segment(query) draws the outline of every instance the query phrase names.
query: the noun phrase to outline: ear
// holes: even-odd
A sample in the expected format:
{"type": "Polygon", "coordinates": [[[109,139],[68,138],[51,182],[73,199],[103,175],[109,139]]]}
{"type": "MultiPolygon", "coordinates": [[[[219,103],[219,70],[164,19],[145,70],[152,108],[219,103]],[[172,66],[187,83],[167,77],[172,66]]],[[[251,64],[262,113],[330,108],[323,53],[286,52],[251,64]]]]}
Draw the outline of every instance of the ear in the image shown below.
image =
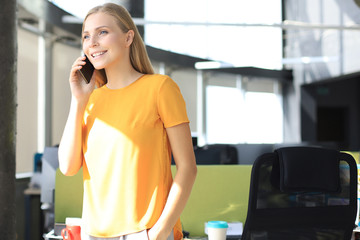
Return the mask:
{"type": "Polygon", "coordinates": [[[134,32],[133,30],[129,30],[126,34],[126,47],[130,47],[133,41],[134,37],[134,32]]]}

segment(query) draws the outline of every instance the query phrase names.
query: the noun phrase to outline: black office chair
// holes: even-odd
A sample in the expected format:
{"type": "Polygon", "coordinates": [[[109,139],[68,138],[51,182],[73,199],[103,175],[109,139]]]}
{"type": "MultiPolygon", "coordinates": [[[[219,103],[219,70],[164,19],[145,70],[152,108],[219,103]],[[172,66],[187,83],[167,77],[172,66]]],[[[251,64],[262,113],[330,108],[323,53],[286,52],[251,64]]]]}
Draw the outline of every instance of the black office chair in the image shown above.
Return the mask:
{"type": "Polygon", "coordinates": [[[251,180],[247,218],[243,230],[242,240],[343,240],[350,240],[355,223],[357,212],[357,167],[354,158],[348,154],[334,150],[315,147],[288,147],[278,149],[271,153],[264,154],[257,158],[253,166],[251,180]]]}

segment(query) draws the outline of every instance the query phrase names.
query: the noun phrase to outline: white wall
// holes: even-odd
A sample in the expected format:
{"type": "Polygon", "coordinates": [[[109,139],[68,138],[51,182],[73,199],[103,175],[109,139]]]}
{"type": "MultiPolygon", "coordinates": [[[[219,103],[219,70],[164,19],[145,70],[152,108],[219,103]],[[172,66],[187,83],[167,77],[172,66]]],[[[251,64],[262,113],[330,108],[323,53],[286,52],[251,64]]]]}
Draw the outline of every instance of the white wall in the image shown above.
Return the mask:
{"type": "MultiPolygon", "coordinates": [[[[18,29],[18,60],[17,85],[18,91],[17,96],[18,100],[17,117],[17,132],[16,155],[16,173],[31,172],[34,170],[34,155],[37,150],[37,101],[38,91],[37,87],[38,75],[38,39],[37,35],[22,29],[18,29]]],[[[80,55],[80,50],[76,48],[65,45],[61,43],[54,43],[53,53],[52,82],[52,131],[51,146],[58,144],[60,141],[63,129],[67,118],[71,95],[68,81],[69,71],[74,59],[80,55]]]]}
{"type": "Polygon", "coordinates": [[[16,154],[16,173],[33,171],[33,157],[37,148],[37,81],[38,77],[37,73],[38,63],[38,39],[36,35],[20,29],[18,31],[18,60],[17,69],[17,100],[18,104],[17,111],[17,131],[16,154]]]}
{"type": "Polygon", "coordinates": [[[61,139],[62,134],[67,118],[70,105],[71,95],[68,79],[70,69],[75,59],[80,56],[81,52],[80,49],[65,45],[61,43],[55,43],[53,50],[53,70],[52,74],[53,78],[52,87],[52,145],[59,144],[61,139]]]}

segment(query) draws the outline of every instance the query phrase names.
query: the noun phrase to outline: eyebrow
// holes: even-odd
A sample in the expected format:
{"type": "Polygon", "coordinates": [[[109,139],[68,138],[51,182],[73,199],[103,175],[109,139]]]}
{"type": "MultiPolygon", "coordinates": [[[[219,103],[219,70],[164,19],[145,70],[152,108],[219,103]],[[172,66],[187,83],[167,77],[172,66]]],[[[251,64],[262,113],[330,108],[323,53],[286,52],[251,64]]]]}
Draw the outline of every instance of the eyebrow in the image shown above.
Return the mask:
{"type": "MultiPolygon", "coordinates": [[[[102,28],[110,28],[108,26],[104,25],[102,26],[97,27],[96,26],[95,31],[102,28]]],[[[88,33],[88,31],[84,31],[83,34],[86,33],[88,33]]]]}

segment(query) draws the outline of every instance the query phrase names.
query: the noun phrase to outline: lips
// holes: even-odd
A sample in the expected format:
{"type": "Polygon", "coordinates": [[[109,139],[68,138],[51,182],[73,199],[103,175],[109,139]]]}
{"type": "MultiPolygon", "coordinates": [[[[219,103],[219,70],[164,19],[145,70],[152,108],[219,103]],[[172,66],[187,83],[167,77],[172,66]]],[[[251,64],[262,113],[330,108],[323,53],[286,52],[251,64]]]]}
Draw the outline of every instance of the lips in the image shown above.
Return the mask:
{"type": "Polygon", "coordinates": [[[95,58],[102,55],[106,53],[106,51],[102,51],[100,52],[96,52],[91,54],[92,57],[95,58]]]}

